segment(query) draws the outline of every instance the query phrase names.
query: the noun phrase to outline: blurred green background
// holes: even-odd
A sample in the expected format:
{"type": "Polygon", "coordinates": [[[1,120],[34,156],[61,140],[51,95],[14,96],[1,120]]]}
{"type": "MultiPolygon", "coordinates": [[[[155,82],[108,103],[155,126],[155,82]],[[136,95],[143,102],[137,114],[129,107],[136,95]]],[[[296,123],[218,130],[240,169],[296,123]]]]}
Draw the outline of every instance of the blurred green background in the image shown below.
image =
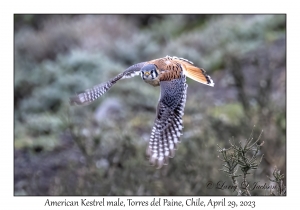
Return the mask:
{"type": "MultiPolygon", "coordinates": [[[[206,189],[208,181],[216,182],[221,181],[231,184],[230,179],[219,170],[223,163],[218,159],[217,144],[221,147],[229,147],[229,141],[233,136],[236,142],[246,140],[255,124],[254,137],[258,137],[260,131],[264,131],[261,139],[265,142],[260,154],[265,154],[260,167],[249,176],[251,182],[269,183],[268,178],[276,165],[285,175],[286,171],[286,15],[98,15],[28,15],[14,15],[14,191],[14,195],[237,195],[230,190],[206,189]],[[154,120],[160,88],[149,86],[139,77],[120,81],[101,98],[90,105],[79,107],[69,107],[68,98],[76,93],[108,80],[133,64],[166,56],[166,55],[182,57],[205,69],[215,82],[214,88],[187,79],[188,87],[187,100],[183,119],[184,127],[182,139],[174,158],[170,160],[168,165],[159,170],[149,164],[145,152],[154,120]]],[[[267,195],[268,191],[254,190],[252,195],[267,195]]]]}

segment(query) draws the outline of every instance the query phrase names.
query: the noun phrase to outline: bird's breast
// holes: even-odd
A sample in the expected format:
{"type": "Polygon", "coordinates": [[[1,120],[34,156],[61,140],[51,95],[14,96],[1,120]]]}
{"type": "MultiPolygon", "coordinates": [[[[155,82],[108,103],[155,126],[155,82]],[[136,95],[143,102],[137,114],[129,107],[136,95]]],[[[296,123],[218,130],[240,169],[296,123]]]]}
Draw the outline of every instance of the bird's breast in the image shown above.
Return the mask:
{"type": "Polygon", "coordinates": [[[160,82],[158,78],[154,79],[148,80],[144,80],[145,82],[153,86],[160,86],[160,82]]]}

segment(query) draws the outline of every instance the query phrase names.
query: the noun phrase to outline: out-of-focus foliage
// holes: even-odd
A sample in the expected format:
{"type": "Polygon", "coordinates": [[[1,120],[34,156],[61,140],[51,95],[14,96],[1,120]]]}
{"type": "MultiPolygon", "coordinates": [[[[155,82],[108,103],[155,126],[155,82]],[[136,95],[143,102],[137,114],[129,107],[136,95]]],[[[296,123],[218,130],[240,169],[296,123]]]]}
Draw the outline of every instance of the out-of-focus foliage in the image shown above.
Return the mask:
{"type": "MultiPolygon", "coordinates": [[[[14,72],[15,138],[14,187],[16,195],[236,195],[231,190],[207,189],[207,181],[231,183],[230,179],[220,172],[221,164],[218,158],[217,145],[228,148],[232,135],[237,140],[246,139],[254,124],[257,128],[254,133],[264,132],[261,138],[265,143],[261,150],[265,157],[249,182],[269,183],[267,176],[272,174],[275,166],[285,175],[286,167],[286,15],[15,15],[15,68],[14,72]],[[69,96],[107,80],[136,63],[166,56],[166,55],[182,57],[192,61],[198,66],[206,69],[216,85],[212,88],[187,79],[189,85],[184,118],[184,132],[174,158],[170,160],[168,165],[159,170],[149,165],[145,152],[155,116],[155,111],[160,89],[148,85],[138,77],[120,81],[100,99],[87,106],[79,107],[70,107],[68,101],[69,96]]],[[[254,190],[250,195],[264,195],[269,194],[262,190],[254,190]]]]}

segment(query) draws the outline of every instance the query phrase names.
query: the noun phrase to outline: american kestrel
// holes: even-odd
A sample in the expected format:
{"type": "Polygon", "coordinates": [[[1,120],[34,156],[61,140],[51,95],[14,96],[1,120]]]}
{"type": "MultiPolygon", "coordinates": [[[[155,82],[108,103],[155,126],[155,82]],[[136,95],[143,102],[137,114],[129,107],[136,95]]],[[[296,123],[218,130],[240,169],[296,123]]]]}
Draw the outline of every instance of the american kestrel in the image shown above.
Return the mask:
{"type": "Polygon", "coordinates": [[[101,96],[113,86],[119,79],[129,78],[140,75],[145,82],[153,86],[160,86],[160,98],[157,107],[156,118],[152,130],[147,150],[147,154],[150,158],[150,163],[158,166],[158,168],[167,163],[169,157],[173,158],[182,133],[182,120],[186,99],[186,94],[188,85],[186,83],[186,76],[196,81],[210,86],[214,86],[214,82],[206,73],[204,69],[196,67],[192,62],[182,58],[166,56],[165,57],[132,65],[123,72],[106,82],[95,86],[77,95],[70,98],[70,105],[84,105],[92,102],[101,96]]]}

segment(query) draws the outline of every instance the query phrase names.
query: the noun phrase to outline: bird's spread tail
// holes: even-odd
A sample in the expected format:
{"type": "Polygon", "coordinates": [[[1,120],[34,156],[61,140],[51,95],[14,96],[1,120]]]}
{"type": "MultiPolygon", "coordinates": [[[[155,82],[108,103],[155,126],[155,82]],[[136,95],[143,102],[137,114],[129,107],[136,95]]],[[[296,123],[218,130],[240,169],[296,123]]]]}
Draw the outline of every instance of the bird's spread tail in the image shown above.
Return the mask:
{"type": "Polygon", "coordinates": [[[188,64],[189,65],[185,65],[185,67],[184,74],[190,78],[196,81],[210,86],[214,86],[214,83],[210,76],[206,74],[205,70],[201,68],[196,67],[188,64]]]}

